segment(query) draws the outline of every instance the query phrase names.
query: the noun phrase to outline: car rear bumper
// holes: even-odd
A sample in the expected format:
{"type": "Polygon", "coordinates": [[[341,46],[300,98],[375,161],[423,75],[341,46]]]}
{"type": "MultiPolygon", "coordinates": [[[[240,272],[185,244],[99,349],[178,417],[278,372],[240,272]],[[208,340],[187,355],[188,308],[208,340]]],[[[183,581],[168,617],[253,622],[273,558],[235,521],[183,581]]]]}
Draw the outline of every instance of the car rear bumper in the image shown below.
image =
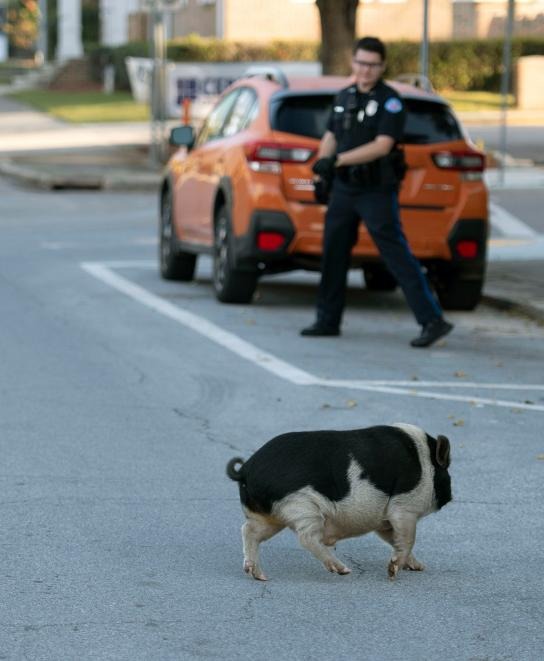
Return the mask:
{"type": "Polygon", "coordinates": [[[451,268],[455,270],[463,272],[463,279],[480,278],[485,271],[487,256],[487,246],[489,227],[487,219],[462,219],[457,222],[449,234],[447,240],[451,253],[451,268]],[[460,247],[464,245],[469,247],[474,246],[475,254],[468,256],[464,255],[460,247]]]}
{"type": "MultiPolygon", "coordinates": [[[[236,268],[253,270],[258,267],[263,272],[272,272],[289,270],[294,268],[317,269],[321,258],[323,221],[321,214],[313,214],[312,223],[302,222],[297,229],[287,212],[259,209],[252,213],[246,233],[233,237],[236,268]],[[260,233],[274,233],[283,236],[282,245],[272,250],[263,250],[259,248],[259,237],[260,233]]],[[[445,223],[431,240],[430,236],[421,246],[416,239],[415,246],[411,243],[414,254],[426,265],[437,264],[447,265],[449,269],[463,272],[463,278],[481,278],[485,270],[487,254],[488,223],[486,218],[459,219],[447,234],[445,223]],[[458,245],[473,245],[474,255],[468,257],[459,252],[458,245]]],[[[374,263],[380,260],[379,253],[367,232],[363,222],[359,230],[359,239],[352,252],[352,266],[361,266],[366,263],[374,263]]]]}
{"type": "Polygon", "coordinates": [[[251,216],[248,230],[245,234],[234,237],[236,267],[242,269],[246,268],[253,269],[260,263],[267,265],[285,263],[289,258],[289,247],[295,236],[295,228],[289,216],[283,212],[264,210],[255,210],[251,216]],[[283,243],[278,247],[272,250],[264,250],[259,247],[259,238],[260,234],[274,234],[283,236],[283,243]]]}

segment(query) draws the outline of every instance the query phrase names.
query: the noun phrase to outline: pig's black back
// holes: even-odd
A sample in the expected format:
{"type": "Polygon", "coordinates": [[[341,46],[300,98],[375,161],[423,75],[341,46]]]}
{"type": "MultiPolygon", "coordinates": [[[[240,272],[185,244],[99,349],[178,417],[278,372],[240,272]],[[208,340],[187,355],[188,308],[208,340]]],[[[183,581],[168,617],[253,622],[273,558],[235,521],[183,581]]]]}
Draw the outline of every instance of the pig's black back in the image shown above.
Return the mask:
{"type": "Polygon", "coordinates": [[[421,467],[417,450],[411,437],[401,429],[389,426],[376,426],[364,429],[349,431],[329,431],[292,432],[275,437],[258,450],[241,468],[240,495],[242,503],[252,511],[270,513],[273,504],[289,494],[309,486],[332,501],[339,501],[348,495],[350,487],[347,472],[352,456],[363,469],[361,478],[369,480],[375,487],[389,496],[411,491],[418,483],[421,477],[421,467]]]}

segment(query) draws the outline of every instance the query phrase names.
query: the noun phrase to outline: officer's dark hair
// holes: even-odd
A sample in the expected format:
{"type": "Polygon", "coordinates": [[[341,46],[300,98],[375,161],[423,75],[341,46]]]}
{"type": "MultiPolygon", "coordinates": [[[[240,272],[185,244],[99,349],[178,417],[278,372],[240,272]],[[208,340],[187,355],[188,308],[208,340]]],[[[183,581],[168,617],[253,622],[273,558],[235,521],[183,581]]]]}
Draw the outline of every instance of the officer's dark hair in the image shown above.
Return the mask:
{"type": "Polygon", "coordinates": [[[381,57],[383,63],[386,59],[386,49],[385,45],[378,37],[367,36],[362,38],[355,42],[353,49],[353,54],[355,54],[357,50],[363,50],[378,53],[381,57]]]}

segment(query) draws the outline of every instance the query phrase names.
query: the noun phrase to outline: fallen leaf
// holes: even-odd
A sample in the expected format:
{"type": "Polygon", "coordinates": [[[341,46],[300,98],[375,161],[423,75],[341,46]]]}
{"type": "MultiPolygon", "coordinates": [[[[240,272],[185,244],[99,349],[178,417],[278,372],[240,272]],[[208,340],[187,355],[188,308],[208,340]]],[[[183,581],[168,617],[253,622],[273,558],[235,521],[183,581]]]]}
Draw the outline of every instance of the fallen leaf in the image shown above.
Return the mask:
{"type": "Polygon", "coordinates": [[[544,454],[540,454],[536,456],[537,460],[543,460],[544,462],[544,454]]]}
{"type": "Polygon", "coordinates": [[[453,426],[464,426],[464,424],[465,424],[463,419],[458,419],[453,422],[453,426]]]}
{"type": "Polygon", "coordinates": [[[346,402],[348,408],[353,408],[357,406],[357,401],[353,400],[348,400],[347,403],[346,402]]]}
{"type": "Polygon", "coordinates": [[[454,376],[458,378],[464,378],[467,376],[465,372],[461,370],[459,370],[454,372],[454,376]]]}

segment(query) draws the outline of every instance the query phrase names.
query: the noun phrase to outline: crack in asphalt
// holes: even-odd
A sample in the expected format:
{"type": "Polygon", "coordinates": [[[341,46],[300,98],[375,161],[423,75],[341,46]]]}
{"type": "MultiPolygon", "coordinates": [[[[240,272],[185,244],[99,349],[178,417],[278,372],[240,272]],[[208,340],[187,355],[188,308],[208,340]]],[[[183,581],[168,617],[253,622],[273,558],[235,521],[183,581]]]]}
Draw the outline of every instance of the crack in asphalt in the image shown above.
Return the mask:
{"type": "Polygon", "coordinates": [[[243,452],[243,449],[227,441],[216,438],[212,433],[210,429],[211,425],[209,419],[196,415],[188,415],[179,409],[174,407],[173,412],[181,418],[194,420],[202,426],[205,436],[207,441],[213,444],[226,446],[226,447],[237,452],[243,452]]]}

